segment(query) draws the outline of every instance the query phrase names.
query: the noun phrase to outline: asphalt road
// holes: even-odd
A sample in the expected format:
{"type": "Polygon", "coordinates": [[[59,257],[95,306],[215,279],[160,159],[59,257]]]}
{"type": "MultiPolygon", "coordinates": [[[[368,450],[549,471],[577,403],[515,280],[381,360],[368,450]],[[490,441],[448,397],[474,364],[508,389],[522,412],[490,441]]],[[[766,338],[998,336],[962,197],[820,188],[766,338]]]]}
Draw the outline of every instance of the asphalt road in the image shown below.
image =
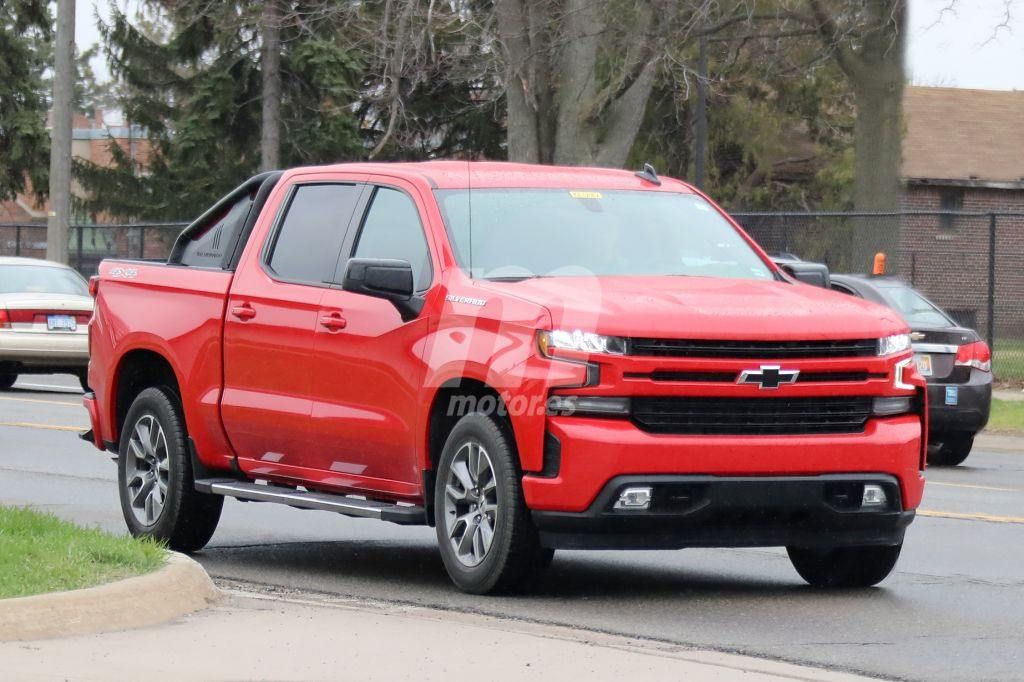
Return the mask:
{"type": "MultiPolygon", "coordinates": [[[[412,528],[269,505],[227,502],[221,524],[209,547],[197,556],[212,576],[323,593],[419,604],[571,626],[773,658],[893,678],[921,680],[1024,680],[1024,447],[1021,452],[976,450],[961,468],[931,470],[921,514],[911,527],[897,571],[878,588],[851,593],[809,588],[799,579],[782,550],[686,550],[679,552],[559,552],[540,592],[529,597],[481,598],[458,594],[447,580],[436,549],[432,529],[412,528]]],[[[0,503],[38,506],[79,522],[123,532],[115,484],[116,470],[109,457],[76,439],[88,421],[71,377],[27,377],[12,390],[0,393],[0,503]]]]}

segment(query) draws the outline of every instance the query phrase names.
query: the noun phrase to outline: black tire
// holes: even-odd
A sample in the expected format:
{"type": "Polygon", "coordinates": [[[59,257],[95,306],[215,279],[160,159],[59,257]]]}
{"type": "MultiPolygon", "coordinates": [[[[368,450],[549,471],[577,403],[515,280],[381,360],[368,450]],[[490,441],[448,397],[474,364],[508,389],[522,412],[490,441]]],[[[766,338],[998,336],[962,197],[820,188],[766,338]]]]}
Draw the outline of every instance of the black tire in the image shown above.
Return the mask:
{"type": "Polygon", "coordinates": [[[891,546],[871,546],[824,548],[825,549],[787,547],[787,551],[794,568],[806,582],[817,587],[842,588],[865,588],[875,585],[885,579],[895,567],[902,548],[902,544],[891,546]]]}
{"type": "Polygon", "coordinates": [[[934,435],[934,438],[939,444],[929,452],[929,464],[940,466],[957,466],[966,460],[972,450],[975,433],[946,433],[934,435]]]}
{"type": "Polygon", "coordinates": [[[17,374],[9,373],[0,373],[0,390],[5,390],[11,388],[17,380],[18,376],[17,374]]]}
{"type": "Polygon", "coordinates": [[[449,576],[460,590],[474,594],[492,594],[524,591],[535,587],[553,558],[553,550],[542,547],[524,500],[517,454],[512,436],[491,418],[481,413],[472,413],[460,419],[449,435],[439,460],[435,488],[435,524],[441,556],[449,576]],[[491,544],[479,564],[470,566],[463,562],[450,539],[445,503],[446,488],[455,458],[468,443],[482,446],[488,456],[493,472],[496,514],[494,520],[491,544]]]}
{"type": "Polygon", "coordinates": [[[121,434],[118,463],[118,485],[122,511],[130,533],[137,537],[149,537],[166,543],[171,549],[185,553],[197,551],[207,544],[217,527],[223,504],[223,496],[199,493],[195,489],[190,455],[187,445],[185,424],[177,397],[169,388],[152,387],[144,390],[136,397],[127,413],[121,434]],[[129,487],[128,470],[143,460],[130,453],[132,449],[131,440],[141,420],[159,425],[163,432],[166,467],[166,492],[162,494],[162,508],[150,524],[139,519],[133,509],[132,499],[133,495],[129,487]]]}
{"type": "Polygon", "coordinates": [[[88,384],[88,373],[86,369],[81,371],[75,372],[75,375],[78,379],[82,389],[85,392],[90,392],[91,390],[88,384]]]}

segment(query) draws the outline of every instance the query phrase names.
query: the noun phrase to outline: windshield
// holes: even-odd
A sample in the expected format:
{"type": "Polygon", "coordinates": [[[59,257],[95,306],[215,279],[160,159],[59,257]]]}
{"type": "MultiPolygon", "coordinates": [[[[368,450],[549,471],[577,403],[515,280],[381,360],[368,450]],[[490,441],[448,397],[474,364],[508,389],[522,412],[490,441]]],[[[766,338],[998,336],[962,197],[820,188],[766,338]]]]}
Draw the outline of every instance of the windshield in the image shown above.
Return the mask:
{"type": "Polygon", "coordinates": [[[700,197],[689,194],[643,191],[588,191],[536,189],[480,189],[436,191],[460,266],[476,279],[512,279],[545,276],[627,275],[636,276],[686,275],[770,280],[773,272],[725,218],[700,197]]]}
{"type": "Polygon", "coordinates": [[[879,292],[888,305],[898,311],[911,327],[945,328],[955,326],[953,322],[939,309],[910,287],[898,284],[877,287],[879,292]]]}
{"type": "Polygon", "coordinates": [[[88,296],[88,286],[82,278],[72,270],[60,267],[56,267],[29,265],[0,265],[0,294],[21,293],[49,293],[88,296]]]}

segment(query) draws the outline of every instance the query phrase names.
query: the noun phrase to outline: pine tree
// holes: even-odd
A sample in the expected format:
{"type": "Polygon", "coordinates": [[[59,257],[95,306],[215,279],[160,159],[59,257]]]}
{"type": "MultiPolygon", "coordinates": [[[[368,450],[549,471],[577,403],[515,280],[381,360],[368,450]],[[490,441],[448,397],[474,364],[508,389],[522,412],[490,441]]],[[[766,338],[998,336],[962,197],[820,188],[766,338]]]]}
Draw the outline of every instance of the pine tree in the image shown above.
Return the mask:
{"type": "Polygon", "coordinates": [[[17,194],[31,189],[38,199],[44,197],[48,184],[49,140],[45,127],[48,100],[43,76],[50,50],[51,26],[48,4],[45,0],[7,0],[0,3],[0,200],[10,200],[17,194]]]}
{"type": "MultiPolygon", "coordinates": [[[[146,129],[152,148],[144,170],[135,167],[128,155],[112,146],[113,169],[79,162],[75,171],[90,197],[80,204],[86,211],[136,219],[178,220],[191,218],[259,169],[261,132],[261,2],[225,2],[150,0],[147,13],[133,21],[116,9],[101,32],[110,65],[124,92],[121,103],[128,122],[146,129]]],[[[293,2],[281,23],[281,162],[283,166],[335,162],[359,157],[363,150],[353,110],[360,73],[359,64],[333,38],[338,29],[328,14],[308,14],[293,2]]]]}

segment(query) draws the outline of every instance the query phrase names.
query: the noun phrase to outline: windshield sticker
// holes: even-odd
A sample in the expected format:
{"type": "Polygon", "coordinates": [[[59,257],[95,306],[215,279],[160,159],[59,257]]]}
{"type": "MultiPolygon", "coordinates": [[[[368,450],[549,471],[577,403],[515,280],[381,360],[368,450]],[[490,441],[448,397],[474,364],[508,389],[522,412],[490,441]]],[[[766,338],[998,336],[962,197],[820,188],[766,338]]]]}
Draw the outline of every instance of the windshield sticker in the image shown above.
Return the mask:
{"type": "Polygon", "coordinates": [[[602,199],[603,197],[600,192],[592,191],[570,191],[570,197],[577,199],[602,199]]]}

